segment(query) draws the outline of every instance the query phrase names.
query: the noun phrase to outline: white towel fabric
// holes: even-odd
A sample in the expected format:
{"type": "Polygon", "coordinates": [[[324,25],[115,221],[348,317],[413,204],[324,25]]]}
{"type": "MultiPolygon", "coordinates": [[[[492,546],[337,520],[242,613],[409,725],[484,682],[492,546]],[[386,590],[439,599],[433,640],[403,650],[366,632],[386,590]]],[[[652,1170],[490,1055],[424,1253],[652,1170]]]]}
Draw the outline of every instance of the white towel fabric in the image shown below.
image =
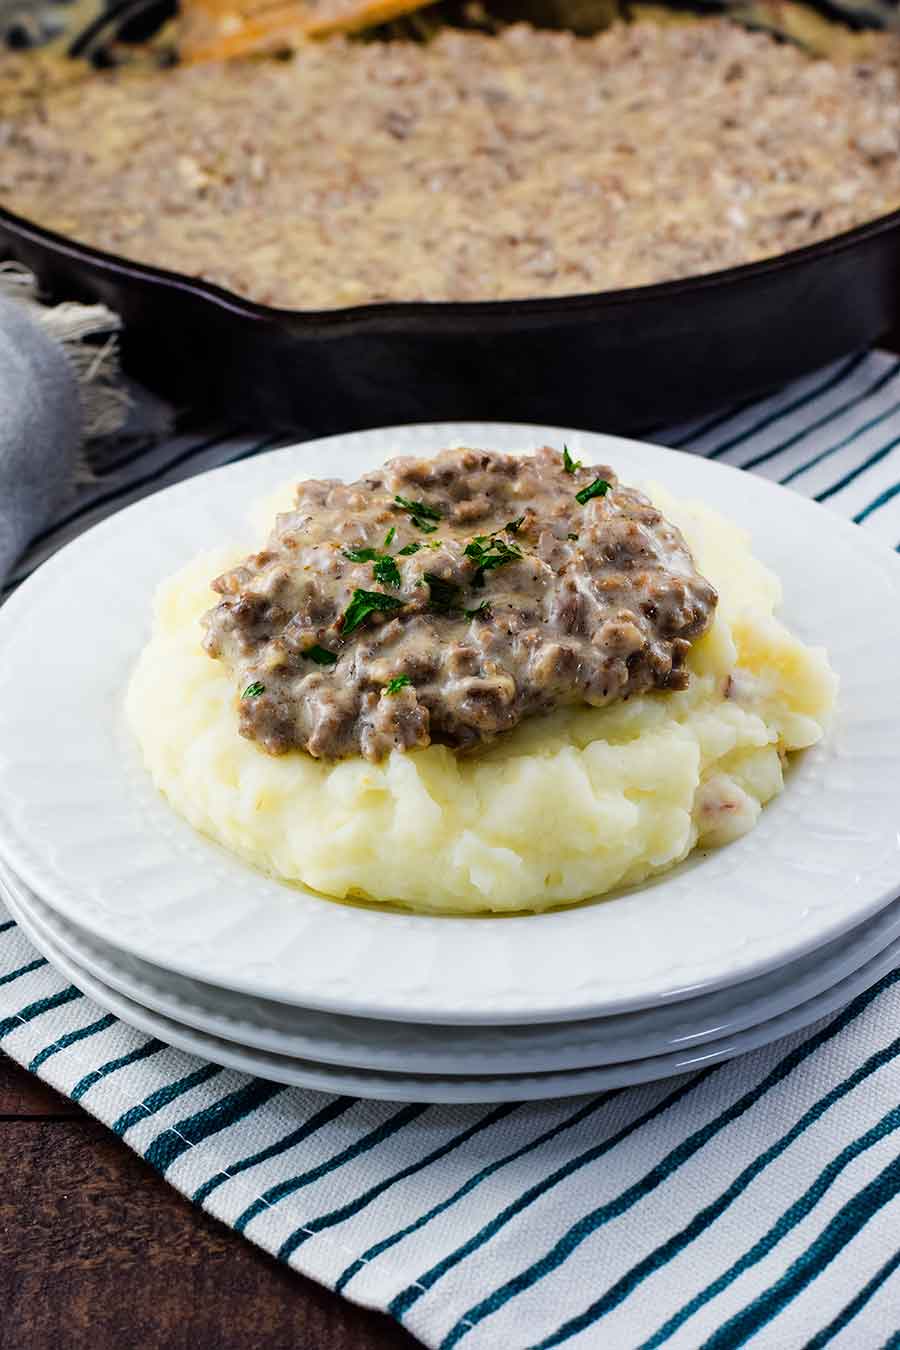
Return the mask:
{"type": "MultiPolygon", "coordinates": [[[[494,1108],[399,1106],[284,1088],[207,1064],[126,1027],[54,972],[7,917],[0,912],[0,1047],[105,1122],[181,1191],[282,1260],[360,1303],[389,1311],[429,1347],[506,1350],[565,1345],[574,1350],[689,1350],[750,1345],[768,1350],[900,1348],[900,970],[835,1016],[766,1050],[677,1079],[576,1100],[494,1108]]],[[[764,474],[854,519],[894,549],[900,544],[900,360],[877,352],[843,361],[767,399],[655,437],[764,474]]],[[[190,474],[264,449],[251,438],[185,436],[112,464],[19,565],[8,590],[63,542],[119,505],[190,474]]]]}

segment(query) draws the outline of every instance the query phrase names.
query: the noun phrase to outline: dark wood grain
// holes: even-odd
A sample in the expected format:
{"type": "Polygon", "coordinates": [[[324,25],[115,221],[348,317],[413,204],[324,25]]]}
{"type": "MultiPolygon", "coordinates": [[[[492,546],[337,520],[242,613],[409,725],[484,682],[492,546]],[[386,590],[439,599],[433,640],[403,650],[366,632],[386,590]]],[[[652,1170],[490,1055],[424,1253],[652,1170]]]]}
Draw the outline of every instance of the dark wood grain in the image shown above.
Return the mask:
{"type": "Polygon", "coordinates": [[[0,1120],[9,1119],[57,1118],[76,1119],[84,1114],[79,1108],[44,1084],[33,1075],[25,1073],[7,1057],[0,1053],[0,1120]]]}
{"type": "Polygon", "coordinates": [[[417,1344],[389,1319],[354,1306],[282,1266],[183,1199],[132,1152],[101,1125],[0,1056],[0,1350],[122,1350],[134,1346],[187,1350],[409,1350],[417,1344]]]}

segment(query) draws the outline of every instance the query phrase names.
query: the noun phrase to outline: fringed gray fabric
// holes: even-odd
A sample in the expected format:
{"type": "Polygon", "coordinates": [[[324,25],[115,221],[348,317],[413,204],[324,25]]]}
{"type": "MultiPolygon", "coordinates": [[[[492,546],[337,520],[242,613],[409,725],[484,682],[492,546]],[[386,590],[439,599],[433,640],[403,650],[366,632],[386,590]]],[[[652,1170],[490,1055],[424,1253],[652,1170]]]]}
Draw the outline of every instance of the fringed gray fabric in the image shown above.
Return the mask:
{"type": "Polygon", "coordinates": [[[77,483],[92,478],[83,447],[92,439],[119,431],[128,415],[130,400],[119,380],[116,337],[121,321],[103,305],[88,306],[71,303],[49,306],[41,305],[33,276],[16,263],[0,263],[0,583],[32,539],[56,516],[77,483]]]}
{"type": "Polygon", "coordinates": [[[47,335],[16,302],[0,298],[0,582],[33,536],[50,521],[73,487],[76,461],[82,437],[83,420],[76,379],[60,345],[47,335]]]}
{"type": "MultiPolygon", "coordinates": [[[[35,279],[29,271],[16,262],[0,263],[0,299],[8,298],[24,309],[31,320],[59,346],[75,377],[81,406],[83,444],[114,434],[122,428],[128,416],[131,400],[121,380],[118,359],[118,337],[122,322],[116,314],[102,304],[88,305],[71,302],[49,305],[41,304],[35,279]]],[[[76,480],[90,480],[92,476],[87,455],[80,450],[75,467],[76,480]]]]}

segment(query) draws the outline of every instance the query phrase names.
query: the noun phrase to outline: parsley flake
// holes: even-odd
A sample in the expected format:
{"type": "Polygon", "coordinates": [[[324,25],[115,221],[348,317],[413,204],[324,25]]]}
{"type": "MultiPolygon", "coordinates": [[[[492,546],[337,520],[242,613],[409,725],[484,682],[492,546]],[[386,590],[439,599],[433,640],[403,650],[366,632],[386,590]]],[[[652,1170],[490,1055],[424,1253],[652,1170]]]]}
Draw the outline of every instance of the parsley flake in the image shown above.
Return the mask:
{"type": "Polygon", "coordinates": [[[411,684],[410,678],[406,675],[400,675],[390,679],[385,687],[385,693],[389,696],[396,694],[403,688],[411,684]]]}
{"type": "Polygon", "coordinates": [[[504,527],[505,532],[509,533],[516,534],[525,520],[525,514],[507,523],[504,527]]]}
{"type": "Polygon", "coordinates": [[[401,584],[401,577],[395,560],[389,555],[380,553],[373,548],[343,549],[344,556],[354,563],[363,563],[372,562],[375,580],[398,588],[401,584]]]}
{"type": "Polygon", "coordinates": [[[411,542],[398,551],[398,556],[411,556],[420,550],[423,545],[419,542],[411,542]]]}
{"type": "Polygon", "coordinates": [[[567,534],[567,538],[572,541],[577,541],[579,537],[577,533],[570,532],[567,534]]]}
{"type": "Polygon", "coordinates": [[[521,559],[523,555],[520,549],[514,544],[509,544],[495,535],[490,536],[477,536],[465,547],[465,555],[473,559],[477,566],[472,585],[477,588],[483,587],[485,572],[521,559]]]}
{"type": "Polygon", "coordinates": [[[317,644],[303,651],[302,655],[319,665],[328,666],[334,665],[339,659],[337,654],[331,652],[317,644]]]}
{"type": "Polygon", "coordinates": [[[374,611],[389,612],[403,607],[407,602],[402,598],[394,597],[382,592],[372,592],[358,588],[354,590],[349,604],[343,615],[342,634],[346,636],[353,632],[374,611]]]}
{"type": "Polygon", "coordinates": [[[424,581],[428,584],[430,607],[438,612],[450,615],[457,614],[470,620],[489,611],[489,603],[486,599],[473,609],[466,609],[461,603],[461,586],[431,573],[424,573],[424,581]]]}
{"type": "Polygon", "coordinates": [[[563,445],[563,461],[564,471],[569,474],[574,475],[578,469],[582,467],[581,461],[573,460],[566,445],[563,445]]]}
{"type": "Polygon", "coordinates": [[[442,513],[436,508],[426,503],[407,499],[398,494],[394,498],[395,503],[399,505],[410,514],[433,520],[442,520],[442,513]]]}
{"type": "Polygon", "coordinates": [[[427,571],[423,577],[429,588],[429,601],[432,608],[445,613],[451,613],[460,607],[460,585],[427,571]]]}
{"type": "Polygon", "coordinates": [[[396,532],[396,528],[391,525],[386,535],[383,546],[384,548],[388,548],[394,539],[396,532]]]}
{"type": "Polygon", "coordinates": [[[241,695],[241,699],[252,699],[261,695],[265,690],[264,684],[258,681],[254,681],[247,686],[241,695]]]}
{"type": "Polygon", "coordinates": [[[424,502],[407,499],[397,494],[393,502],[409,514],[413,525],[426,533],[434,533],[438,527],[430,522],[442,520],[442,514],[438,509],[424,502]]]}
{"type": "Polygon", "coordinates": [[[596,497],[606,496],[611,486],[609,482],[601,478],[597,478],[590,484],[579,492],[575,494],[575,499],[582,505],[586,505],[589,500],[596,497]]]}
{"type": "Polygon", "coordinates": [[[389,556],[382,556],[375,561],[373,571],[375,579],[383,584],[399,588],[401,584],[401,576],[395,560],[389,556]]]}

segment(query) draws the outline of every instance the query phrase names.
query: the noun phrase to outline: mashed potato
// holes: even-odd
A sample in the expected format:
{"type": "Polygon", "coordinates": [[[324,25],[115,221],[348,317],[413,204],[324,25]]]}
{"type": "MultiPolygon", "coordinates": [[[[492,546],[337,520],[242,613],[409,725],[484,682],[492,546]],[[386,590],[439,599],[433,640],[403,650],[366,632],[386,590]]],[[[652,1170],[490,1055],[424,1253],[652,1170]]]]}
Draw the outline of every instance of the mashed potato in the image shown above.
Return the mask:
{"type": "Polygon", "coordinates": [[[127,714],[154,782],[175,809],[200,830],[264,871],[337,898],[364,897],[425,910],[466,912],[540,910],[597,896],[671,868],[694,848],[725,844],[752,829],[764,804],[782,791],[785,754],[820,740],[834,701],[836,681],[823,651],[803,646],[773,615],[780,598],[780,582],[751,553],[747,534],[709,509],[651,487],[652,500],[682,529],[700,571],[720,590],[715,623],[690,652],[691,684],[684,692],[651,694],[599,709],[582,706],[531,719],[471,758],[436,745],[373,764],[357,758],[328,764],[299,751],[273,758],[238,734],[233,679],[200,645],[199,617],[216,601],[208,582],[247,551],[243,547],[201,556],[158,588],[152,637],[140,659],[127,694],[127,714]]]}

